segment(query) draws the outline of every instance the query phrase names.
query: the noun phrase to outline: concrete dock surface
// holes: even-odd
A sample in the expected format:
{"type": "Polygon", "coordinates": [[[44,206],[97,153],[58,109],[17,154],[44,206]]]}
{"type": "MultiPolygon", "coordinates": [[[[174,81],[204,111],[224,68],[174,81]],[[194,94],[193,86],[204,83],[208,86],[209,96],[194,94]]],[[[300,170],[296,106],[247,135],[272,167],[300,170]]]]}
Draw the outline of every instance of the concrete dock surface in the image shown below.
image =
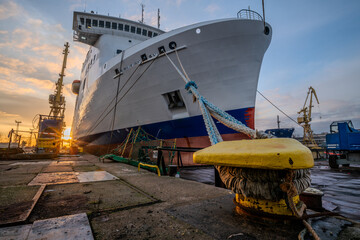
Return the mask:
{"type": "MultiPolygon", "coordinates": [[[[86,154],[79,157],[63,157],[53,160],[17,160],[0,162],[0,234],[0,239],[72,239],[74,227],[68,230],[41,232],[35,231],[35,226],[56,224],[71,215],[82,219],[86,215],[93,235],[88,237],[89,232],[83,219],[81,229],[87,230],[82,234],[75,232],[79,236],[87,236],[81,239],[251,239],[297,239],[298,234],[304,227],[301,222],[289,223],[270,221],[238,214],[233,203],[234,194],[228,190],[212,186],[208,178],[204,183],[185,179],[165,176],[159,177],[154,173],[128,165],[107,160],[103,163],[95,156],[86,154]],[[24,221],[18,221],[19,215],[31,206],[34,196],[45,183],[46,187],[37,201],[29,217],[24,221]],[[27,229],[27,234],[19,229],[27,229]]],[[[335,170],[330,169],[320,160],[312,171],[313,185],[325,192],[324,198],[334,210],[348,217],[350,221],[333,218],[322,221],[313,220],[314,228],[322,239],[359,239],[360,233],[359,225],[353,222],[360,219],[359,205],[360,199],[360,167],[335,170]],[[340,226],[327,231],[323,224],[330,226],[340,226]]],[[[183,176],[190,176],[189,169],[184,169],[183,176]]],[[[211,169],[204,169],[206,175],[212,173],[211,169]]]]}

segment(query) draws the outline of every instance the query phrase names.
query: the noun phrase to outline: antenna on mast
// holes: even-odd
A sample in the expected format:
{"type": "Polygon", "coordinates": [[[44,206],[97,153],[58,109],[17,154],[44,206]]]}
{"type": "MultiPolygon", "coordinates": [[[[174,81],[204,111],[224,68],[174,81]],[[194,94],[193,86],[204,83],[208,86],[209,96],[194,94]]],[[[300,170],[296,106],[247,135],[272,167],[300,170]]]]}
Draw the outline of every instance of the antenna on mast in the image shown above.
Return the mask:
{"type": "Polygon", "coordinates": [[[144,23],[144,9],[145,5],[143,4],[141,4],[142,10],[142,14],[141,23],[144,23]]]}
{"type": "Polygon", "coordinates": [[[265,27],[265,13],[264,0],[262,0],[262,5],[263,15],[264,29],[265,27]]]}
{"type": "Polygon", "coordinates": [[[159,29],[160,29],[160,10],[158,7],[158,16],[157,21],[158,19],[157,23],[158,22],[157,24],[159,29]]]}

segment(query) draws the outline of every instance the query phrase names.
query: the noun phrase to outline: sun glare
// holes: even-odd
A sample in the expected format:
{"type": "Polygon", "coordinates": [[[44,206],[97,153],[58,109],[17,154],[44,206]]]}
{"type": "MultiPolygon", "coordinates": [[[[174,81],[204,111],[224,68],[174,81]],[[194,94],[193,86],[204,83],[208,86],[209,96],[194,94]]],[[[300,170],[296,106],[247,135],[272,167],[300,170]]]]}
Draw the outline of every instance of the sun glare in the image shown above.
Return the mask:
{"type": "Polygon", "coordinates": [[[69,127],[65,129],[62,137],[63,140],[71,140],[72,139],[71,136],[71,127],[69,127]]]}

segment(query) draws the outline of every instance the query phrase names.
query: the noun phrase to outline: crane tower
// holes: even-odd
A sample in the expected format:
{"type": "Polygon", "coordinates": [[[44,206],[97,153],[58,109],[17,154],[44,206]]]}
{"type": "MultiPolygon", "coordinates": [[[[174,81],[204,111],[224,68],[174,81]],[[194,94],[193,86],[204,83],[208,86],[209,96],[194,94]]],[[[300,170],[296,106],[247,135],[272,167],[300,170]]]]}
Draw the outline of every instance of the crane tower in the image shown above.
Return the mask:
{"type": "Polygon", "coordinates": [[[297,113],[301,115],[297,118],[297,122],[302,126],[304,130],[303,137],[303,144],[309,147],[310,148],[318,148],[318,146],[315,141],[313,137],[313,131],[312,131],[310,123],[312,119],[311,116],[312,116],[313,100],[313,95],[319,105],[319,101],[316,92],[314,88],[310,86],[308,90],[303,108],[297,113]],[[306,105],[309,98],[309,104],[307,107],[306,105]]]}
{"type": "Polygon", "coordinates": [[[65,70],[67,61],[67,57],[69,52],[69,44],[67,41],[64,46],[65,48],[63,51],[64,56],[61,71],[59,75],[58,81],[55,83],[56,87],[54,93],[49,95],[50,112],[49,115],[39,115],[38,133],[37,144],[37,152],[49,152],[58,153],[60,149],[62,141],[61,139],[63,130],[65,126],[64,120],[65,104],[65,97],[62,95],[63,91],[63,79],[65,75],[65,70]]]}

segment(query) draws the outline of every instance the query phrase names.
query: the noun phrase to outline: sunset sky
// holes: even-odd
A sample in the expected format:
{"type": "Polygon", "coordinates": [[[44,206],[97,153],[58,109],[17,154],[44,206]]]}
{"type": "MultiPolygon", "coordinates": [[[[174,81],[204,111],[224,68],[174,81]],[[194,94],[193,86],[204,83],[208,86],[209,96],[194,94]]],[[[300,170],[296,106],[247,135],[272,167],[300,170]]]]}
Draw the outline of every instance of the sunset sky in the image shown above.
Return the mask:
{"type": "MultiPolygon", "coordinates": [[[[66,72],[64,94],[67,102],[66,119],[67,126],[71,126],[75,97],[70,90],[71,82],[80,77],[80,70],[89,46],[72,42],[72,11],[94,11],[104,15],[119,16],[138,21],[141,17],[141,3],[145,3],[145,23],[156,26],[157,7],[161,9],[161,28],[166,31],[193,23],[214,19],[236,17],[238,10],[250,7],[261,14],[261,0],[224,0],[220,1],[198,0],[115,0],[108,1],[82,0],[66,0],[60,1],[50,0],[14,1],[0,0],[0,126],[1,140],[5,141],[9,130],[16,127],[15,120],[23,121],[19,129],[28,130],[32,127],[32,120],[37,113],[49,114],[48,95],[52,93],[61,68],[63,46],[65,42],[70,42],[70,52],[66,72]]],[[[352,119],[356,129],[360,127],[360,1],[355,0],[339,1],[269,1],[265,1],[266,19],[273,27],[273,38],[269,48],[265,55],[261,70],[258,89],[294,119],[304,103],[308,87],[312,86],[316,89],[320,102],[320,106],[315,105],[312,126],[315,133],[327,131],[331,122],[337,120],[352,119]]],[[[296,133],[301,136],[301,129],[280,113],[258,94],[256,105],[256,128],[262,130],[276,127],[276,115],[280,115],[281,127],[296,127],[296,133]]]]}

